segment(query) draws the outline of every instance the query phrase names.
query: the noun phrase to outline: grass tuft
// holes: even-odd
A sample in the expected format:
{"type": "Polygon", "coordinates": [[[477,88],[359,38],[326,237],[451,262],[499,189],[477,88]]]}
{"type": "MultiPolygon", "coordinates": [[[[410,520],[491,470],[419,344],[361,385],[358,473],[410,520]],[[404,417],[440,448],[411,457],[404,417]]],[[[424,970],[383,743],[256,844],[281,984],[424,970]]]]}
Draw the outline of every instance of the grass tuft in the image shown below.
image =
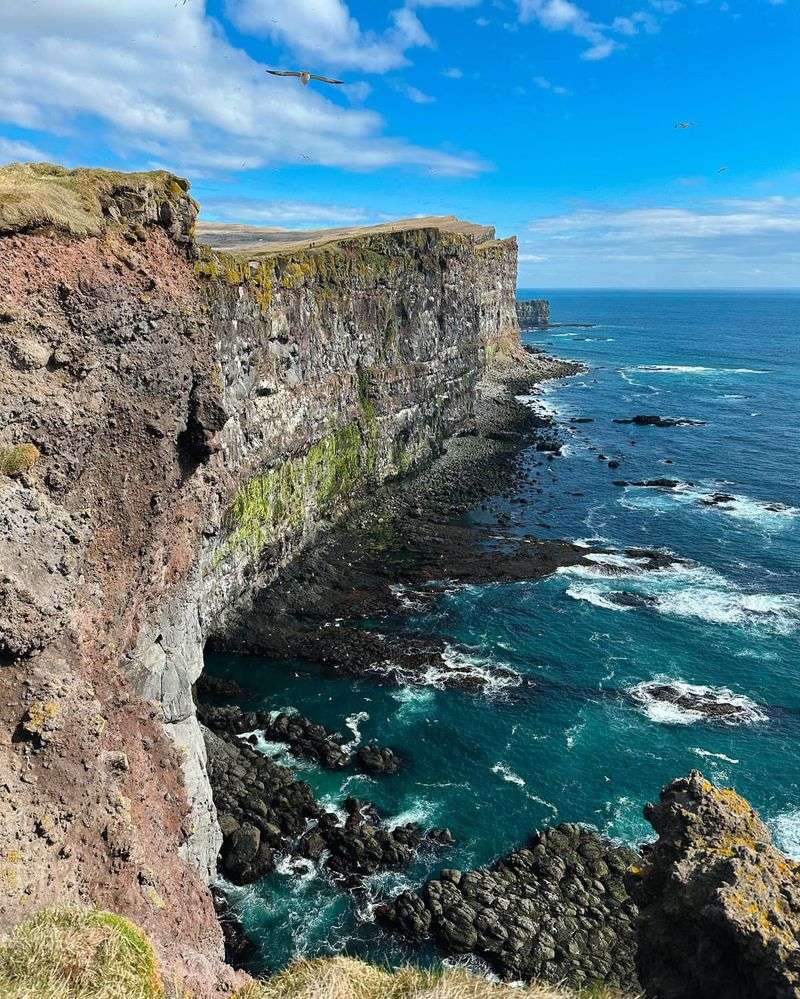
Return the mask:
{"type": "Polygon", "coordinates": [[[43,911],[19,926],[9,936],[0,940],[0,995],[5,999],[144,999],[163,999],[164,993],[152,945],[142,931],[124,917],[96,910],[54,909],[43,911]]]}
{"type": "Polygon", "coordinates": [[[8,448],[0,449],[0,473],[12,477],[28,471],[39,458],[40,453],[36,446],[30,443],[26,443],[8,448]]]}
{"type": "Polygon", "coordinates": [[[337,957],[298,961],[271,979],[253,984],[237,994],[236,999],[613,999],[618,994],[600,987],[584,991],[566,989],[551,985],[531,985],[520,987],[490,983],[461,969],[427,970],[404,968],[393,973],[351,958],[337,957]]]}

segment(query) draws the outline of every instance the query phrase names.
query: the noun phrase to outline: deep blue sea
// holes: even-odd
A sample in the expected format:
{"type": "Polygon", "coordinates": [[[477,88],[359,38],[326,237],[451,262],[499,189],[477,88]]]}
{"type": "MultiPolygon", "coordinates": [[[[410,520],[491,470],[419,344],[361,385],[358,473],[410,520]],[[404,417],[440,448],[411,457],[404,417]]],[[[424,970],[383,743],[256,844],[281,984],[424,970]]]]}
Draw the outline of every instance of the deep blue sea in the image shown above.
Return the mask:
{"type": "MultiPolygon", "coordinates": [[[[526,488],[529,505],[497,503],[474,516],[491,519],[502,509],[512,517],[504,532],[581,540],[609,548],[663,548],[690,563],[646,574],[634,563],[566,571],[540,582],[467,587],[444,593],[434,610],[409,619],[403,627],[440,634],[455,644],[451,654],[488,670],[499,663],[535,680],[532,688],[499,687],[488,696],[424,687],[398,689],[322,675],[304,663],[273,664],[260,669],[217,658],[211,668],[238,671],[269,708],[292,707],[343,732],[402,748],[411,759],[402,774],[379,780],[324,772],[302,762],[295,765],[331,806],[351,795],[370,798],[398,820],[450,826],[459,843],[442,856],[424,858],[407,874],[376,877],[369,887],[372,894],[418,884],[439,866],[473,868],[522,843],[537,826],[568,820],[590,823],[610,836],[636,844],[652,835],[641,809],[667,781],[694,768],[744,794],[768,821],[781,848],[800,858],[800,354],[800,295],[755,293],[539,292],[520,297],[550,297],[553,323],[594,323],[590,328],[564,326],[526,337],[551,352],[586,362],[588,373],[538,387],[528,403],[555,415],[567,442],[563,456],[548,464],[536,453],[526,457],[537,481],[526,488]],[[664,679],[723,699],[738,698],[743,710],[737,724],[710,724],[698,714],[648,699],[647,684],[664,679]],[[611,422],[640,413],[704,420],[708,425],[670,428],[636,427],[611,422]],[[615,479],[676,478],[684,485],[673,491],[613,485],[615,479]],[[621,590],[658,598],[639,607],[622,607],[608,596],[621,590]],[[735,497],[720,507],[703,504],[714,492],[735,497]],[[597,454],[621,462],[614,471],[597,454]],[[592,418],[592,423],[569,423],[571,417],[592,418]]],[[[299,953],[347,952],[398,961],[412,955],[369,924],[371,896],[353,903],[310,870],[298,877],[287,865],[259,885],[232,891],[235,902],[262,949],[258,967],[277,968],[299,953]]]]}

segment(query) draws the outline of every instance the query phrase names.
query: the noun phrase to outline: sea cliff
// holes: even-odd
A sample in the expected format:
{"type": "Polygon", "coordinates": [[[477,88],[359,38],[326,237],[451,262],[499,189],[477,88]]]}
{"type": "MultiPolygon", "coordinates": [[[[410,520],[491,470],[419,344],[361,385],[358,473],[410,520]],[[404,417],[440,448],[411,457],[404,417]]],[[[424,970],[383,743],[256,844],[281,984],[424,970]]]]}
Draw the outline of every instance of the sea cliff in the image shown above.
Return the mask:
{"type": "Polygon", "coordinates": [[[221,962],[222,940],[206,888],[221,842],[191,690],[202,670],[204,639],[315,535],[376,485],[430,460],[450,434],[467,424],[486,368],[519,348],[514,302],[516,243],[495,240],[493,230],[448,219],[431,219],[345,234],[309,245],[214,250],[195,241],[196,206],[184,181],[165,173],[128,175],[37,166],[3,170],[0,221],[0,406],[4,460],[0,655],[3,790],[0,797],[4,850],[0,895],[0,922],[6,927],[45,904],[93,902],[133,917],[151,933],[163,956],[203,989],[231,979],[221,962]]]}

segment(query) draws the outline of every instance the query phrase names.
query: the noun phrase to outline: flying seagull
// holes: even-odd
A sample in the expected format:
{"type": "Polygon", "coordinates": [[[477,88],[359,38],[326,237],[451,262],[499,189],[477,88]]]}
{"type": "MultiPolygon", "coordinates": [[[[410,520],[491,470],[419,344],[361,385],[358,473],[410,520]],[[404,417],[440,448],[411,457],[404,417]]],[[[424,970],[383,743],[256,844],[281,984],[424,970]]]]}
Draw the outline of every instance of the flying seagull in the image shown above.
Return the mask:
{"type": "Polygon", "coordinates": [[[727,166],[721,166],[718,170],[717,172],[720,173],[726,172],[728,170],[727,166]]]}
{"type": "Polygon", "coordinates": [[[677,129],[686,129],[694,127],[694,122],[688,122],[680,121],[675,123],[674,127],[677,129]]]}
{"type": "Polygon", "coordinates": [[[271,75],[281,77],[294,77],[300,79],[303,85],[307,86],[311,80],[313,80],[328,84],[337,85],[343,85],[344,81],[333,79],[303,71],[266,70],[266,72],[271,75]]]}

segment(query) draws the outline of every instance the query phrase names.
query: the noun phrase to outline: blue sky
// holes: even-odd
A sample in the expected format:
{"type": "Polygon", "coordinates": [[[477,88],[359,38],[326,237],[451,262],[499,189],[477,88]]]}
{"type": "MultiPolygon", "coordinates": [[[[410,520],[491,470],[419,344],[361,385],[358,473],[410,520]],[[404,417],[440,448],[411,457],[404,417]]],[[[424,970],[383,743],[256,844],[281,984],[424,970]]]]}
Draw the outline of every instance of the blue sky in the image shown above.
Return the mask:
{"type": "Polygon", "coordinates": [[[416,215],[447,213],[495,225],[501,234],[519,236],[521,287],[799,287],[800,279],[800,13],[795,0],[213,0],[4,0],[0,16],[0,160],[41,159],[133,169],[166,166],[189,177],[206,218],[291,227],[369,223],[416,215]],[[266,76],[265,67],[306,68],[346,80],[339,89],[266,76]]]}

